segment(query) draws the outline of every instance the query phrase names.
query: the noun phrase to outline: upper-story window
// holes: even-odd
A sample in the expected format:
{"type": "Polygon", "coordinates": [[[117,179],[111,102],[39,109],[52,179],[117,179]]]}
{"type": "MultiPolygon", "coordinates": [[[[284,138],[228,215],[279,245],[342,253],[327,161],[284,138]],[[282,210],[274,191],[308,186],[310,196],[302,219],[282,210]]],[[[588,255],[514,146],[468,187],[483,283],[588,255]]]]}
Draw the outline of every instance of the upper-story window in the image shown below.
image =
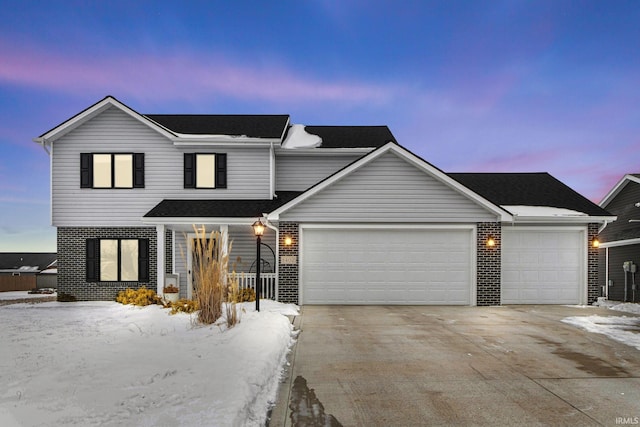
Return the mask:
{"type": "Polygon", "coordinates": [[[227,188],[226,158],[226,154],[222,153],[184,153],[184,188],[212,189],[227,188]]]}
{"type": "Polygon", "coordinates": [[[144,153],[81,153],[80,164],[80,174],[81,188],[116,189],[144,188],[144,153]]]}

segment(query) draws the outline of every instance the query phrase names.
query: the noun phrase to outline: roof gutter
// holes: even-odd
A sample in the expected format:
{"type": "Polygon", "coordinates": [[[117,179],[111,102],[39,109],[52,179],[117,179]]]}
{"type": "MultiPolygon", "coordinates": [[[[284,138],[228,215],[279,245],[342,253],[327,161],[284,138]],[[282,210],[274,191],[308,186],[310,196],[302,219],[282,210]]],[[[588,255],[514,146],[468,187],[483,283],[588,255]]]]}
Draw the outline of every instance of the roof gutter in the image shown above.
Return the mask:
{"type": "Polygon", "coordinates": [[[538,223],[542,224],[547,223],[604,223],[600,230],[601,231],[605,228],[608,223],[614,221],[618,218],[614,216],[539,216],[521,216],[514,214],[511,221],[506,221],[513,223],[538,223]]]}
{"type": "Polygon", "coordinates": [[[42,137],[37,137],[39,138],[33,138],[33,140],[31,140],[41,146],[48,155],[52,154],[50,152],[50,151],[47,146],[51,144],[46,138],[42,137]]]}
{"type": "Polygon", "coordinates": [[[143,217],[141,221],[145,224],[166,225],[187,225],[192,224],[215,225],[251,225],[255,221],[255,217],[143,217]]]}

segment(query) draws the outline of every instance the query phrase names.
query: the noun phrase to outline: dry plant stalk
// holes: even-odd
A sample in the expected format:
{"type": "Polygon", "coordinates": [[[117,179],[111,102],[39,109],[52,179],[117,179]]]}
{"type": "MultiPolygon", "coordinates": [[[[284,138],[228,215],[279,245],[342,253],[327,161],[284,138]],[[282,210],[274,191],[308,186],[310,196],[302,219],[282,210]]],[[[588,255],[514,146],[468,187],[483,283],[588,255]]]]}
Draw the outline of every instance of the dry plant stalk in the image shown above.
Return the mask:
{"type": "Polygon", "coordinates": [[[229,254],[231,250],[232,244],[225,245],[226,236],[217,230],[207,234],[204,226],[199,228],[194,226],[196,238],[191,242],[192,260],[192,273],[195,289],[195,298],[199,306],[198,321],[203,324],[213,324],[222,316],[224,303],[227,327],[231,327],[239,322],[235,303],[238,292],[238,281],[234,273],[229,276],[229,254]]]}
{"type": "Polygon", "coordinates": [[[227,292],[226,297],[225,311],[227,327],[232,327],[237,324],[240,320],[236,305],[239,300],[240,294],[239,284],[237,275],[234,271],[228,278],[228,285],[226,288],[227,292]]]}

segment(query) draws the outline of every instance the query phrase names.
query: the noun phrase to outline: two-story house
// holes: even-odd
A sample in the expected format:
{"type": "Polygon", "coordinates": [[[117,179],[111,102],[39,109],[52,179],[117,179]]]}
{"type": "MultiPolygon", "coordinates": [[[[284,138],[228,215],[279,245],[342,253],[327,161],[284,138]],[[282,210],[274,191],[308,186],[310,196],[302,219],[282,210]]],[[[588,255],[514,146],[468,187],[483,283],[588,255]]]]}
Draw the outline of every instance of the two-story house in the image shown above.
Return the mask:
{"type": "Polygon", "coordinates": [[[401,146],[386,126],[306,126],[291,124],[288,115],[144,115],[111,97],[107,97],[35,139],[49,152],[51,161],[51,216],[58,235],[58,291],[81,300],[113,299],[119,290],[144,285],[161,290],[167,278],[178,278],[182,296],[190,298],[192,258],[188,249],[194,225],[222,231],[232,243],[231,260],[239,259],[235,269],[249,277],[255,272],[256,242],[251,225],[260,217],[267,225],[262,253],[263,292],[281,301],[305,304],[439,304],[484,305],[523,303],[575,304],[591,302],[598,296],[597,251],[591,246],[600,227],[616,218],[546,173],[504,174],[447,174],[401,146]]]}

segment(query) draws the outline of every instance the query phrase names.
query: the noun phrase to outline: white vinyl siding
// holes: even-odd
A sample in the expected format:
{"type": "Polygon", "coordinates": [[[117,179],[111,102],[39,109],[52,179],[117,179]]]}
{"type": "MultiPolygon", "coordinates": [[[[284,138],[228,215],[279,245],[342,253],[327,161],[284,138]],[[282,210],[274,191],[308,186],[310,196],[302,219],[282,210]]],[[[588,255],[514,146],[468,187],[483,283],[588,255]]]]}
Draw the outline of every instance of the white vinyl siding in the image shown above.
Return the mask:
{"type": "MultiPolygon", "coordinates": [[[[256,272],[255,264],[252,266],[256,258],[256,238],[250,225],[244,226],[229,226],[229,239],[232,244],[229,261],[230,265],[235,263],[235,272],[241,272],[256,272]]],[[[275,253],[276,249],[275,243],[276,239],[275,232],[267,227],[265,233],[262,239],[263,245],[261,249],[261,256],[266,263],[263,272],[275,272],[275,262],[273,253],[268,249],[271,248],[275,253]],[[267,244],[269,248],[263,246],[267,244]]]]}
{"type": "Polygon", "coordinates": [[[276,191],[303,191],[307,189],[336,172],[343,168],[364,155],[365,154],[333,155],[294,155],[289,154],[276,156],[276,191]]]}
{"type": "Polygon", "coordinates": [[[301,239],[301,304],[358,304],[465,305],[474,304],[473,274],[475,270],[473,229],[385,228],[365,229],[343,227],[339,229],[303,228],[301,239]]]}
{"type": "Polygon", "coordinates": [[[496,216],[462,194],[431,176],[426,172],[392,153],[387,153],[364,165],[281,215],[282,220],[320,222],[469,222],[496,221],[496,216]]]}
{"type": "Polygon", "coordinates": [[[198,199],[209,198],[232,199],[269,198],[269,147],[220,148],[196,147],[177,147],[169,140],[116,108],[110,108],[53,143],[52,156],[52,221],[54,226],[134,226],[141,225],[142,216],[164,199],[198,199]],[[145,154],[145,188],[135,188],[125,191],[114,189],[80,189],[80,153],[100,153],[132,152],[145,154]],[[184,152],[215,152],[227,153],[227,189],[184,189],[184,152]]]}
{"type": "Polygon", "coordinates": [[[586,272],[586,230],[582,227],[525,227],[519,228],[504,227],[502,234],[502,304],[579,304],[584,303],[586,292],[585,276],[586,272]]]}

